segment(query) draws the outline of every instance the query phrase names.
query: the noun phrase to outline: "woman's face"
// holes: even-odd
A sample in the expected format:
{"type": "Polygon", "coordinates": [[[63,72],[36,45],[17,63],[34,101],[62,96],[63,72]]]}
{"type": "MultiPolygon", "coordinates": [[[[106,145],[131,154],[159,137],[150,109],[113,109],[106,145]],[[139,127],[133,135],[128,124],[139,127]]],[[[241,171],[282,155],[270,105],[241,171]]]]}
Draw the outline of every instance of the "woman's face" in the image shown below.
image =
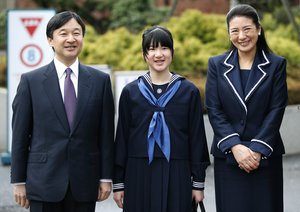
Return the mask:
{"type": "Polygon", "coordinates": [[[231,19],[229,23],[229,31],[230,39],[233,45],[237,48],[240,53],[252,53],[256,51],[256,45],[258,38],[259,35],[261,31],[261,27],[257,28],[252,19],[244,16],[236,16],[231,19]]]}
{"type": "Polygon", "coordinates": [[[170,48],[162,46],[160,44],[155,48],[150,46],[147,55],[145,59],[149,67],[149,70],[152,71],[160,72],[169,71],[169,67],[172,61],[172,53],[170,48]]]}

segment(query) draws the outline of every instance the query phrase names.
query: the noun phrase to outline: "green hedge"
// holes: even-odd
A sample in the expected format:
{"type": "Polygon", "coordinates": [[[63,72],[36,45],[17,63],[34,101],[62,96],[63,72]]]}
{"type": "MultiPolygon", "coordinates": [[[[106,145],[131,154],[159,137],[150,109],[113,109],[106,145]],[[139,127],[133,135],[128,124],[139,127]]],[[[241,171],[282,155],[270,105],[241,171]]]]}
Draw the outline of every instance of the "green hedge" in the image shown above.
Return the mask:
{"type": "MultiPolygon", "coordinates": [[[[197,84],[200,89],[203,89],[203,83],[205,80],[208,58],[212,56],[220,54],[228,50],[229,42],[225,19],[225,15],[208,14],[204,14],[197,10],[188,10],[178,17],[173,17],[167,22],[160,23],[165,26],[172,32],[174,39],[175,54],[172,66],[172,70],[189,77],[197,84]],[[201,80],[201,84],[197,83],[201,80]]],[[[89,64],[108,64],[114,71],[125,70],[145,70],[147,67],[142,57],[141,44],[142,31],[136,34],[130,32],[125,28],[120,28],[109,31],[102,35],[98,35],[91,26],[87,26],[84,47],[80,57],[81,62],[89,64]]],[[[287,71],[288,75],[289,91],[289,103],[292,104],[300,103],[300,69],[300,45],[297,41],[297,35],[291,24],[279,24],[271,14],[264,14],[262,22],[269,45],[274,52],[286,58],[288,62],[288,67],[287,71]]],[[[5,67],[0,66],[0,73],[3,75],[5,67]]],[[[300,24],[300,17],[296,17],[296,21],[300,24]]]]}
{"type": "MultiPolygon", "coordinates": [[[[188,10],[179,17],[173,17],[168,21],[160,24],[165,26],[172,32],[175,43],[175,59],[172,68],[179,72],[190,73],[206,73],[207,63],[207,59],[212,56],[225,52],[229,46],[229,42],[224,15],[204,14],[196,10],[188,10]]],[[[103,35],[98,35],[92,31],[92,27],[88,27],[85,43],[85,48],[81,56],[81,60],[88,63],[106,63],[112,66],[114,70],[121,70],[140,69],[145,67],[141,52],[141,32],[137,34],[133,34],[123,27],[113,31],[110,31],[103,35]]],[[[274,52],[288,58],[290,66],[300,68],[300,63],[299,50],[300,46],[297,42],[297,35],[291,25],[282,25],[278,24],[271,14],[265,14],[262,23],[265,29],[268,42],[274,52]]]]}
{"type": "MultiPolygon", "coordinates": [[[[197,10],[188,10],[179,17],[173,17],[167,22],[160,23],[165,26],[173,33],[175,52],[174,59],[172,65],[172,70],[189,77],[196,83],[201,90],[203,90],[203,83],[205,79],[208,59],[209,57],[220,54],[228,50],[229,42],[225,19],[225,15],[208,14],[204,14],[197,10]],[[201,84],[198,82],[201,77],[201,84]]],[[[93,64],[109,64],[113,70],[143,70],[147,68],[142,56],[141,47],[141,38],[142,32],[136,34],[130,33],[126,28],[120,28],[113,31],[110,31],[103,35],[97,35],[90,26],[88,28],[85,40],[85,47],[80,57],[82,62],[93,64]]],[[[298,95],[300,88],[300,46],[297,42],[297,34],[291,25],[285,25],[279,24],[271,14],[264,14],[262,24],[265,30],[267,39],[270,46],[274,53],[278,54],[284,57],[288,60],[288,72],[289,94],[290,104],[300,103],[300,96],[298,95]]],[[[300,19],[297,16],[297,23],[300,19]]]]}

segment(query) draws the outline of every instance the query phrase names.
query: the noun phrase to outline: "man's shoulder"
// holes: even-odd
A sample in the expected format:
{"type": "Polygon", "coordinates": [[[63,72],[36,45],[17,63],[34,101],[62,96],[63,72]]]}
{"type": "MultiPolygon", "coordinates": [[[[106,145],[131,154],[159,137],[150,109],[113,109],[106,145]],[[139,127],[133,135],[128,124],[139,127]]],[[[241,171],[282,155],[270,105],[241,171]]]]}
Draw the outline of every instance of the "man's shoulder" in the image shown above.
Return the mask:
{"type": "Polygon", "coordinates": [[[85,64],[81,64],[81,62],[79,68],[82,71],[86,71],[90,74],[94,76],[98,76],[104,78],[110,77],[109,76],[109,74],[100,69],[97,69],[91,66],[85,64]]]}
{"type": "Polygon", "coordinates": [[[42,75],[44,75],[44,74],[49,68],[51,69],[52,67],[55,68],[53,63],[52,62],[50,63],[40,67],[24,73],[22,75],[26,76],[27,77],[34,77],[42,75]]]}

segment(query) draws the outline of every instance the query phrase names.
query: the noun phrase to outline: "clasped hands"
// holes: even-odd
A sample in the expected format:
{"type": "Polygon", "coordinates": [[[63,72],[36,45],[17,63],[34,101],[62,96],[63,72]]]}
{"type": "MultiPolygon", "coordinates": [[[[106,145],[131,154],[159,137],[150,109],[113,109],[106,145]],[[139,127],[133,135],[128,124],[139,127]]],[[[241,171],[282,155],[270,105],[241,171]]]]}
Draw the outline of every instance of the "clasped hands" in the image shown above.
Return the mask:
{"type": "Polygon", "coordinates": [[[233,152],[234,157],[238,164],[239,168],[249,173],[254,170],[258,168],[260,164],[261,158],[261,153],[258,153],[253,151],[249,148],[246,146],[239,144],[237,144],[231,148],[232,154],[233,152]]]}

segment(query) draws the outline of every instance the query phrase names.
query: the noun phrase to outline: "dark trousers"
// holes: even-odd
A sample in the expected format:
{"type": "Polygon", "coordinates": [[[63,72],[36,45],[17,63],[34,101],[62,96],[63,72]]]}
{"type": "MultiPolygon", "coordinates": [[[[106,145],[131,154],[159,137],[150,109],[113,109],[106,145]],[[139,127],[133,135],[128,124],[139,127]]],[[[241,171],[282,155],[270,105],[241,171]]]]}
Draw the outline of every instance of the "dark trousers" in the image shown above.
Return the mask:
{"type": "Polygon", "coordinates": [[[94,202],[79,202],[75,200],[70,189],[70,187],[69,186],[66,195],[62,201],[58,202],[47,202],[35,201],[31,200],[30,203],[30,212],[95,212],[95,207],[96,203],[94,202]]]}

